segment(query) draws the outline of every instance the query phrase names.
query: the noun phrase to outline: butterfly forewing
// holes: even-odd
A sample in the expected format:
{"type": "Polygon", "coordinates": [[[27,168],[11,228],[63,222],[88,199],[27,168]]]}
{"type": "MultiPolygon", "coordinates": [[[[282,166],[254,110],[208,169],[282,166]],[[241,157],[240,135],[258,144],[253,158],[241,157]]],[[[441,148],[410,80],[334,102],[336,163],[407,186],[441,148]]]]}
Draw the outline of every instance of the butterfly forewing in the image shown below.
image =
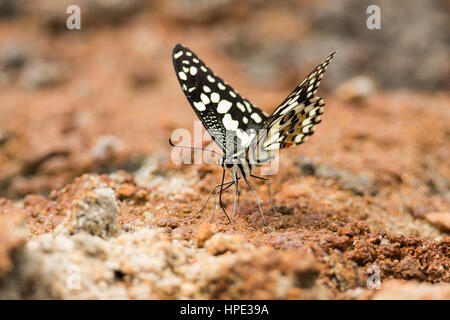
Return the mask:
{"type": "Polygon", "coordinates": [[[219,77],[214,74],[211,69],[206,66],[193,52],[183,45],[177,44],[173,50],[173,61],[175,70],[181,86],[189,102],[204,126],[221,149],[229,156],[237,153],[241,150],[244,150],[256,136],[257,131],[263,126],[267,119],[267,115],[261,110],[255,106],[246,99],[242,97],[230,86],[219,77]]]}
{"type": "Polygon", "coordinates": [[[318,87],[325,71],[330,61],[337,52],[332,52],[321,64],[316,67],[300,85],[296,87],[292,93],[287,97],[265,122],[260,133],[252,142],[250,148],[254,158],[258,162],[264,162],[264,157],[270,160],[268,156],[273,150],[280,149],[303,143],[314,133],[315,126],[321,122],[321,115],[323,114],[324,102],[322,98],[315,96],[318,87]]]}

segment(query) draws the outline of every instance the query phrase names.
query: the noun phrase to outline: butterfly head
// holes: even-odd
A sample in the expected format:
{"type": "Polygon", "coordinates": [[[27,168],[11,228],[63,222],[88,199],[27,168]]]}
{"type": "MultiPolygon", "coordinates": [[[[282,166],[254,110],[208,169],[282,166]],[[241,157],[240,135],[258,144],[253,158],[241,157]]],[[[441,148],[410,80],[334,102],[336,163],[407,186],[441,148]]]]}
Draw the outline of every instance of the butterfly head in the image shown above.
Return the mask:
{"type": "Polygon", "coordinates": [[[236,163],[237,159],[229,158],[225,157],[219,158],[218,164],[224,169],[230,169],[234,167],[236,163]]]}
{"type": "Polygon", "coordinates": [[[243,157],[234,156],[236,157],[223,157],[219,159],[219,164],[224,170],[228,171],[231,176],[233,180],[237,180],[243,177],[250,176],[252,172],[253,167],[248,160],[243,157]]]}

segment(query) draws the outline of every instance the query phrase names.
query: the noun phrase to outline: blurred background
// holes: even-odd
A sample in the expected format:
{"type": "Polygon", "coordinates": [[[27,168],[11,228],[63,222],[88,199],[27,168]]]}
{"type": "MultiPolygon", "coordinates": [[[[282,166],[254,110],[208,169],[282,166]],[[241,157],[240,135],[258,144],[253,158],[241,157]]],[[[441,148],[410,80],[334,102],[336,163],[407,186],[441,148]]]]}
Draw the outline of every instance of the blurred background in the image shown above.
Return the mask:
{"type": "MultiPolygon", "coordinates": [[[[345,105],[361,105],[367,96],[400,91],[403,101],[414,100],[420,94],[424,102],[430,97],[446,95],[450,84],[449,51],[450,47],[449,24],[450,1],[446,0],[417,0],[377,1],[353,0],[333,1],[289,0],[285,1],[193,0],[70,0],[50,1],[0,0],[0,196],[18,198],[30,193],[47,194],[53,189],[62,187],[84,172],[110,172],[120,169],[136,171],[150,153],[169,152],[168,139],[173,129],[182,127],[192,130],[195,117],[180,88],[172,68],[171,49],[177,43],[183,43],[194,51],[217,73],[247,98],[270,113],[304,77],[333,50],[338,50],[338,54],[329,69],[319,91],[332,110],[334,101],[343,101],[345,105]],[[68,30],[66,9],[73,3],[81,8],[81,30],[68,30]],[[373,3],[381,8],[381,29],[368,30],[366,23],[370,15],[365,11],[373,3]]],[[[422,103],[421,107],[432,108],[433,104],[422,103]]],[[[333,113],[329,114],[329,123],[332,127],[333,113]]]]}

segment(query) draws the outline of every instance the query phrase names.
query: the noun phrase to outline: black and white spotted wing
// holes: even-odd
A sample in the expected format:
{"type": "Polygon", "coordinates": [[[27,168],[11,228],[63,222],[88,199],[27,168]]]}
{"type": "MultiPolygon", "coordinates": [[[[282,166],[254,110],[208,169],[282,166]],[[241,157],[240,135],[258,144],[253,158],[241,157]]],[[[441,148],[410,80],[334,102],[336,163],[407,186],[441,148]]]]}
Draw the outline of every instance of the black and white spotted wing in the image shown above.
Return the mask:
{"type": "Polygon", "coordinates": [[[192,107],[204,126],[215,141],[227,155],[233,155],[246,148],[254,138],[259,128],[261,128],[267,119],[267,115],[249,101],[241,96],[230,86],[219,77],[214,74],[193,52],[183,45],[177,44],[173,50],[173,61],[175,70],[181,86],[186,96],[192,107]]]}
{"type": "Polygon", "coordinates": [[[337,52],[332,52],[325,60],[312,71],[300,85],[296,87],[293,91],[268,118],[265,122],[257,138],[253,140],[249,148],[251,149],[253,157],[257,162],[265,162],[270,159],[270,155],[272,150],[280,149],[303,143],[314,133],[315,126],[321,122],[321,115],[323,114],[324,102],[322,98],[315,96],[317,90],[324,73],[328,65],[337,52]]]}

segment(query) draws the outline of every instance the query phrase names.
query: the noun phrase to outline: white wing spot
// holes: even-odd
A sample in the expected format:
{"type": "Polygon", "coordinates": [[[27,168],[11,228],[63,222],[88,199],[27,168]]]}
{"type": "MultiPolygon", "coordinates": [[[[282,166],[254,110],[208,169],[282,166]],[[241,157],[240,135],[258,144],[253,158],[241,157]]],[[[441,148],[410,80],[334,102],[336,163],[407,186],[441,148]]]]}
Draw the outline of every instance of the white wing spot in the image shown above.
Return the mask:
{"type": "Polygon", "coordinates": [[[276,143],[272,144],[269,146],[264,149],[267,150],[267,151],[279,149],[280,145],[279,143],[276,143]]]}
{"type": "Polygon", "coordinates": [[[297,105],[297,101],[299,97],[300,96],[295,96],[295,98],[293,98],[290,100],[289,101],[289,105],[280,112],[280,115],[284,115],[285,114],[291,110],[297,105]]]}
{"type": "Polygon", "coordinates": [[[250,114],[252,111],[252,110],[251,106],[249,102],[244,100],[244,103],[247,108],[247,110],[250,114]]]}
{"type": "Polygon", "coordinates": [[[204,85],[203,87],[203,91],[205,91],[207,93],[211,92],[211,90],[208,86],[204,85]]]}
{"type": "Polygon", "coordinates": [[[217,110],[220,113],[224,113],[228,112],[232,105],[233,104],[229,101],[224,99],[220,101],[218,105],[217,110]]]}
{"type": "Polygon", "coordinates": [[[237,102],[237,107],[243,112],[247,111],[246,110],[245,107],[241,102],[237,102]]]}
{"type": "Polygon", "coordinates": [[[188,92],[193,92],[196,88],[197,87],[192,87],[188,89],[188,92]]]}
{"type": "Polygon", "coordinates": [[[246,125],[248,122],[248,118],[244,116],[243,119],[243,121],[246,125]]]}
{"type": "Polygon", "coordinates": [[[180,51],[174,54],[174,58],[177,59],[182,55],[183,55],[183,51],[180,51]]]}
{"type": "Polygon", "coordinates": [[[203,72],[207,72],[207,68],[203,66],[200,67],[200,68],[203,72]]]}
{"type": "Polygon", "coordinates": [[[185,92],[187,89],[187,88],[186,84],[184,84],[183,83],[182,88],[185,92]]]}
{"type": "Polygon", "coordinates": [[[204,111],[206,109],[205,105],[201,102],[195,102],[193,103],[196,109],[200,111],[204,111]]]}
{"type": "Polygon", "coordinates": [[[190,74],[194,76],[196,73],[197,75],[197,71],[198,71],[196,67],[195,66],[191,66],[190,69],[190,74]]]}
{"type": "Polygon", "coordinates": [[[188,64],[191,63],[187,60],[183,60],[182,63],[184,64],[188,64]]]}
{"type": "Polygon", "coordinates": [[[310,131],[310,127],[311,129],[312,125],[308,125],[302,128],[302,133],[309,133],[310,131]]]}
{"type": "Polygon", "coordinates": [[[208,75],[207,78],[209,82],[214,83],[215,81],[214,77],[213,77],[210,75],[208,75]]]}
{"type": "Polygon", "coordinates": [[[186,67],[183,66],[182,70],[183,68],[183,72],[187,73],[189,70],[189,69],[190,68],[186,67]]]}
{"type": "Polygon", "coordinates": [[[193,58],[193,62],[195,63],[199,63],[199,60],[197,58],[193,58]]]}
{"type": "Polygon", "coordinates": [[[230,114],[226,114],[223,118],[222,121],[224,125],[224,127],[228,130],[234,131],[238,128],[239,122],[235,120],[233,120],[230,114]]]}
{"type": "Polygon", "coordinates": [[[219,89],[221,90],[225,90],[226,88],[220,81],[218,84],[219,89]]]}
{"type": "Polygon", "coordinates": [[[259,114],[255,113],[253,113],[252,112],[251,117],[256,123],[261,123],[262,121],[262,119],[259,114]]]}
{"type": "Polygon", "coordinates": [[[310,124],[311,122],[311,118],[307,118],[309,119],[305,119],[302,123],[302,125],[306,125],[305,126],[310,124]]]}
{"type": "Polygon", "coordinates": [[[230,90],[229,93],[232,97],[236,98],[237,96],[235,92],[230,90]]]}
{"type": "Polygon", "coordinates": [[[188,51],[189,52],[186,52],[187,57],[188,56],[192,56],[192,53],[188,51]]]}
{"type": "Polygon", "coordinates": [[[218,93],[214,92],[211,95],[211,101],[214,103],[218,103],[220,100],[220,95],[218,93]]]}
{"type": "Polygon", "coordinates": [[[304,113],[307,114],[316,106],[313,104],[311,104],[309,105],[305,108],[304,109],[304,113]]]}
{"type": "Polygon", "coordinates": [[[281,109],[287,105],[292,101],[293,97],[290,98],[281,105],[278,109],[281,109]]]}
{"type": "Polygon", "coordinates": [[[296,136],[294,141],[297,143],[301,143],[304,136],[303,134],[300,134],[296,136]]]}
{"type": "Polygon", "coordinates": [[[179,78],[182,80],[187,80],[187,77],[185,73],[181,71],[178,73],[179,78]]]}
{"type": "Polygon", "coordinates": [[[203,93],[201,93],[200,97],[203,103],[206,105],[210,103],[210,101],[207,95],[203,93]]]}

